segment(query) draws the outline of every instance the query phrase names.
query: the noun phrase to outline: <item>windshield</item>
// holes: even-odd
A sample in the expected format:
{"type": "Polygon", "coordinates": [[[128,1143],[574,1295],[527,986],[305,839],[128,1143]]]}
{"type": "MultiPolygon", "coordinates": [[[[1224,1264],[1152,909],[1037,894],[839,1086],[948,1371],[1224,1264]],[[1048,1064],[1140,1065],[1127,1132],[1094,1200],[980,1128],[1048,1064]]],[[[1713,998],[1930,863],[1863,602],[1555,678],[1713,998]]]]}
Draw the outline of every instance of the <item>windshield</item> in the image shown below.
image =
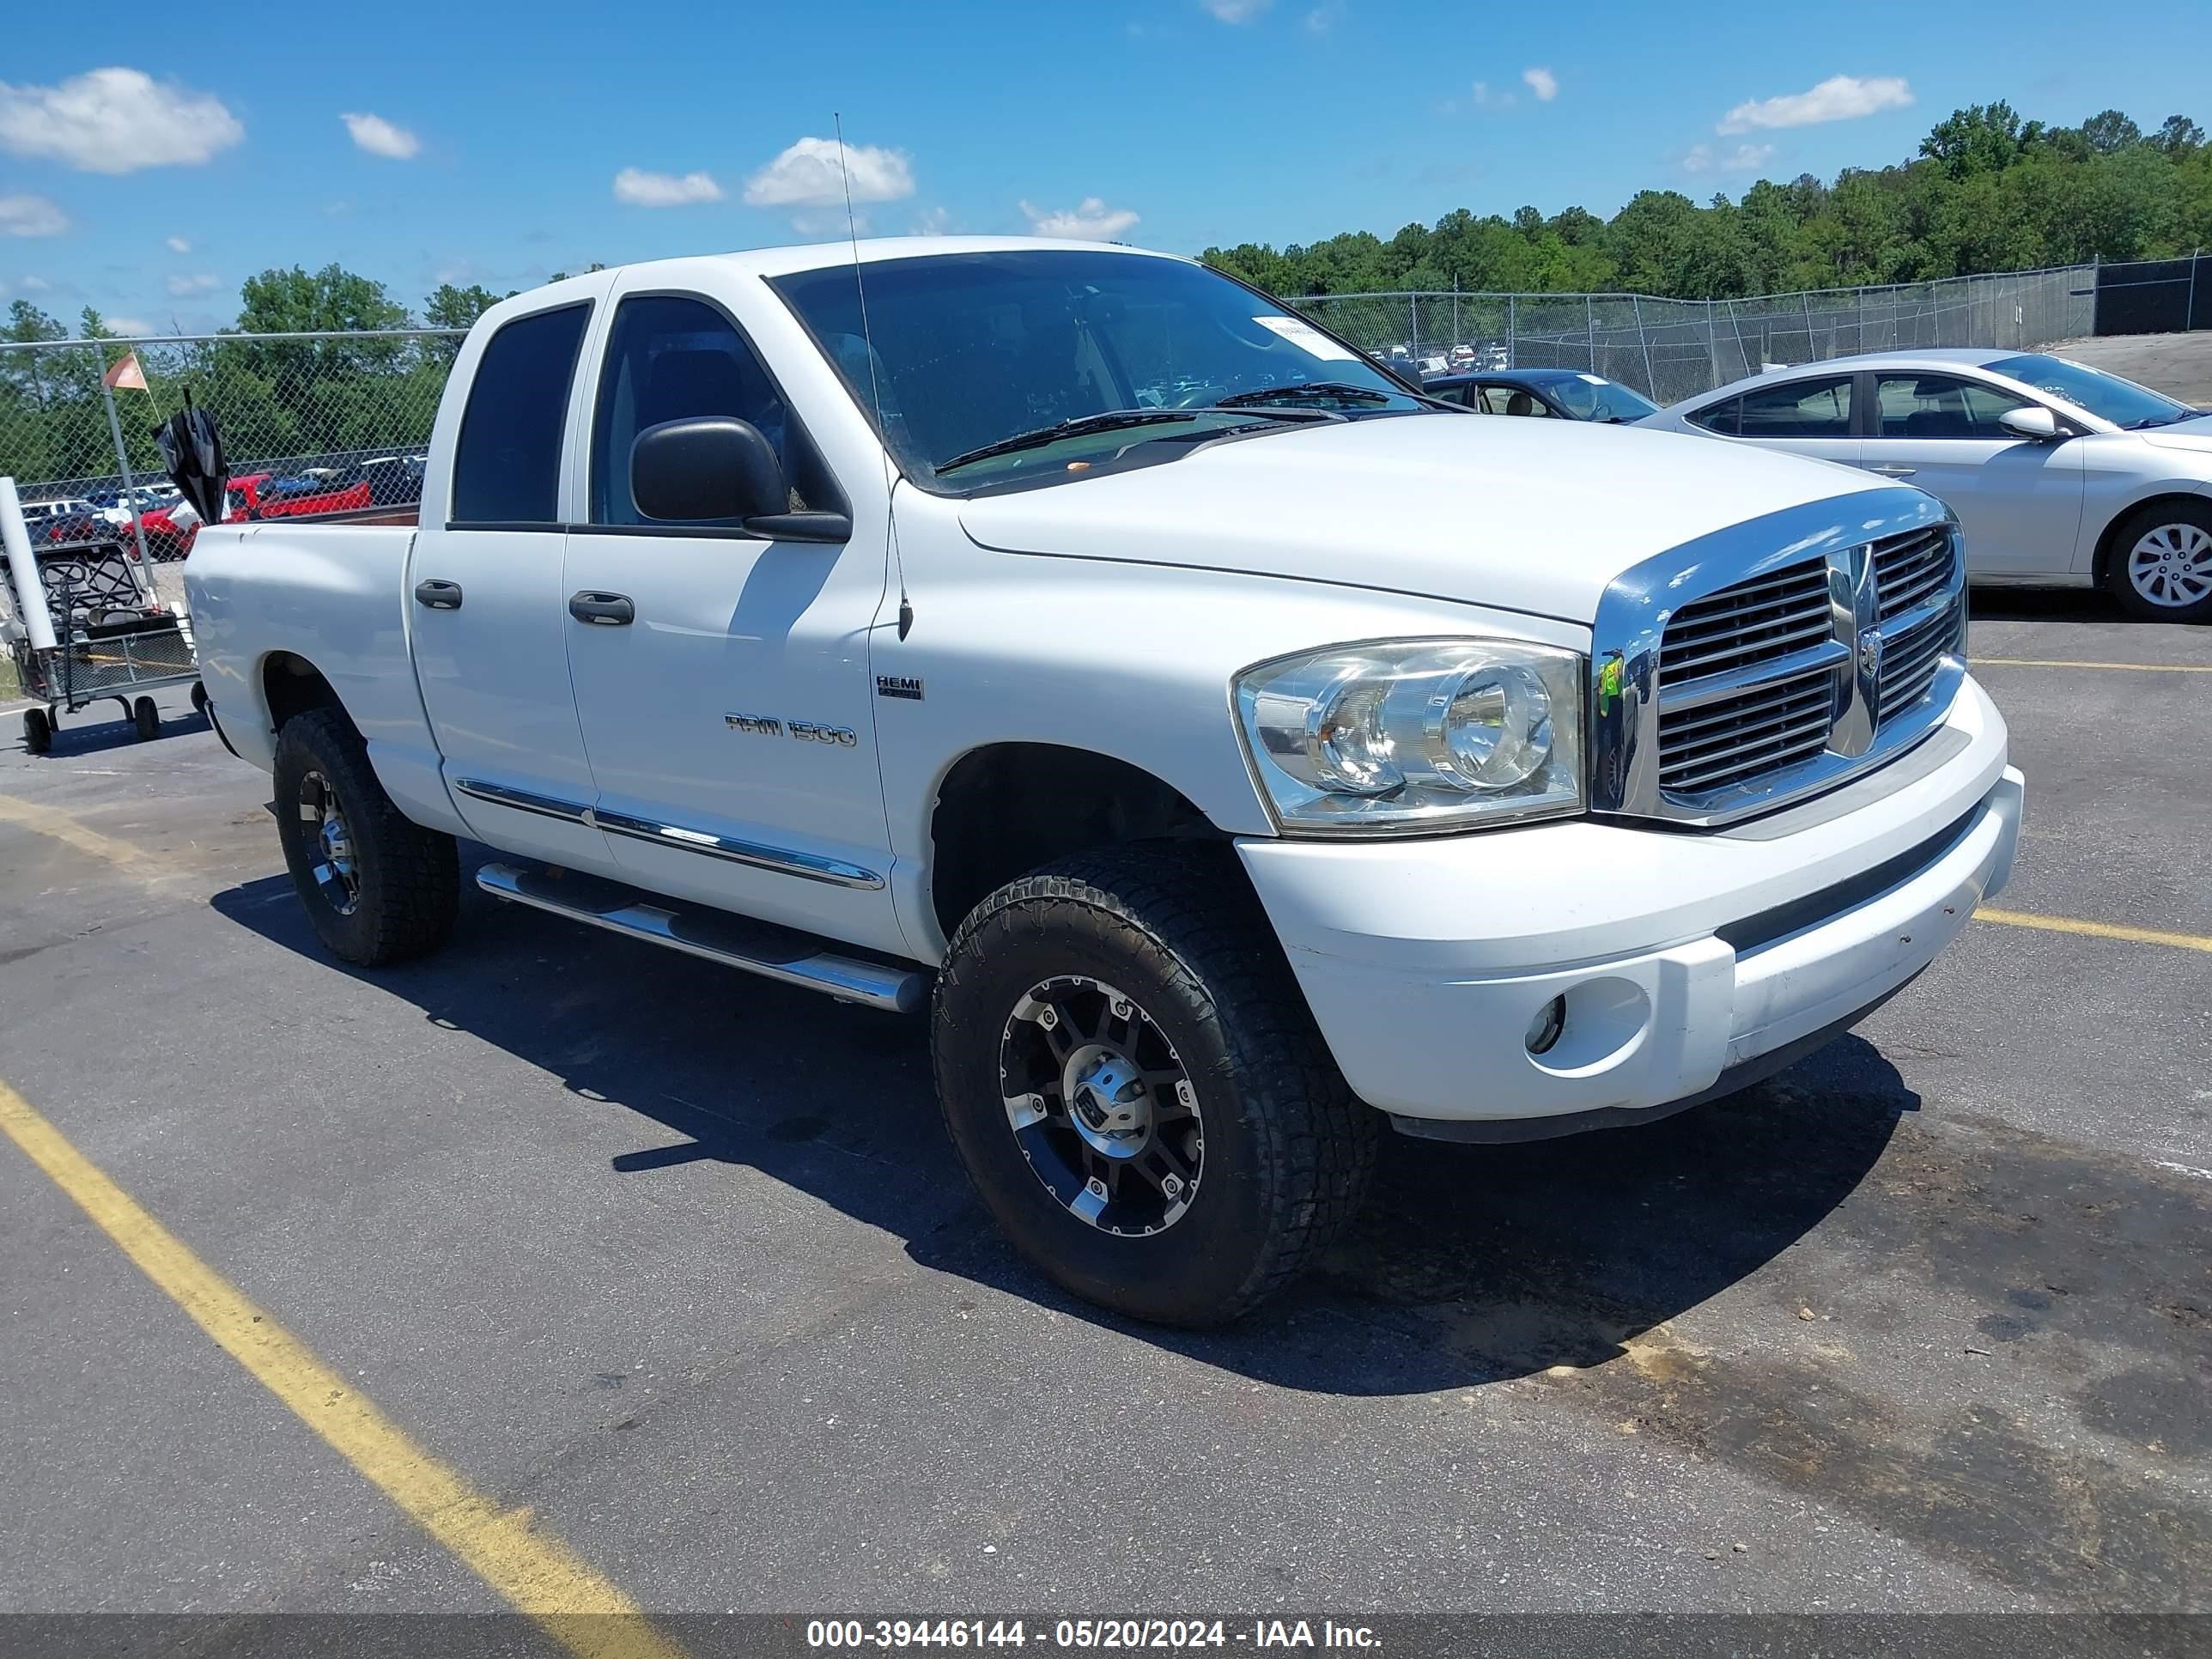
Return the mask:
{"type": "Polygon", "coordinates": [[[933,256],[868,263],[863,274],[874,362],[862,337],[860,300],[851,264],[788,275],[771,283],[810,331],[872,419],[879,387],[883,438],[907,473],[926,484],[955,460],[943,487],[965,489],[1011,481],[1055,480],[1185,453],[1194,442],[1233,429],[1267,430],[1289,422],[1266,418],[1267,404],[1352,419],[1413,412],[1431,407],[1300,317],[1205,267],[1161,258],[1103,252],[1043,250],[933,256]],[[1239,406],[1173,420],[1092,422],[1085,417],[1146,410],[1214,410],[1227,399],[1285,388],[1273,400],[1248,396],[1239,406]],[[1085,423],[1068,434],[1008,453],[979,457],[975,453],[1070,421],[1085,423]]]}
{"type": "Polygon", "coordinates": [[[1657,406],[1630,388],[1599,376],[1580,373],[1547,384],[1546,390],[1551,397],[1575,418],[1595,422],[1629,422],[1656,412],[1657,406]]]}
{"type": "Polygon", "coordinates": [[[1986,365],[1989,370],[2062,398],[2122,428],[2140,428],[2166,424],[2191,417],[2197,411],[2159,392],[2087,366],[2043,354],[2028,354],[1996,360],[1986,365]]]}

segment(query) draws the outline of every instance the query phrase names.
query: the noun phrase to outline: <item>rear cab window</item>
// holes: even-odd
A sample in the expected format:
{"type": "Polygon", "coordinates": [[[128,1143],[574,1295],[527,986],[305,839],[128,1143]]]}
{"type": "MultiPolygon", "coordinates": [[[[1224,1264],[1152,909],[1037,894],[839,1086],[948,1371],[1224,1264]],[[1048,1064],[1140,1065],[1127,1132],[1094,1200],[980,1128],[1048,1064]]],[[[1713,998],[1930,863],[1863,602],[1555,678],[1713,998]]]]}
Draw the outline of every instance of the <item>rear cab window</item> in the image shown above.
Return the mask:
{"type": "Polygon", "coordinates": [[[450,520],[458,524],[557,524],[562,445],[570,391],[590,307],[586,301],[517,318],[501,327],[486,344],[471,380],[455,449],[450,520]]]}

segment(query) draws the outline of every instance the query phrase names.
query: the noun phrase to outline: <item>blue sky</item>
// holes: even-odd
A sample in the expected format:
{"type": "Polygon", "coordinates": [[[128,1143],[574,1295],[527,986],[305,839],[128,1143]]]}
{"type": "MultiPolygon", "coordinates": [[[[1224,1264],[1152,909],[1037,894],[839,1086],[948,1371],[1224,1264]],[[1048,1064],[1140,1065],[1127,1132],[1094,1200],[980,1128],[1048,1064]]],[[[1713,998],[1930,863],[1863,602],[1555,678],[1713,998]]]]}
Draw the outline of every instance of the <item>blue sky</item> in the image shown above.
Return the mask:
{"type": "Polygon", "coordinates": [[[1580,204],[1607,216],[1642,186],[1737,193],[1751,180],[1899,160],[1951,107],[2004,97],[2029,117],[2067,122],[2117,106],[2148,127],[2179,110],[2212,125],[2212,3],[2135,0],[2118,9],[2051,0],[1975,5],[1504,4],[1491,0],[1129,0],[1020,5],[973,0],[792,5],[381,3],[367,9],[205,4],[194,30],[174,0],[20,7],[0,66],[0,302],[22,296],[70,319],[88,302],[117,320],[196,329],[229,320],[241,277],[272,264],[340,263],[383,280],[410,307],[441,280],[526,287],[556,269],[842,234],[842,208],[823,202],[832,110],[842,110],[866,223],[873,232],[1082,230],[1181,252],[1249,240],[1286,243],[1361,227],[1383,234],[1462,205],[1483,212],[1580,204]]]}

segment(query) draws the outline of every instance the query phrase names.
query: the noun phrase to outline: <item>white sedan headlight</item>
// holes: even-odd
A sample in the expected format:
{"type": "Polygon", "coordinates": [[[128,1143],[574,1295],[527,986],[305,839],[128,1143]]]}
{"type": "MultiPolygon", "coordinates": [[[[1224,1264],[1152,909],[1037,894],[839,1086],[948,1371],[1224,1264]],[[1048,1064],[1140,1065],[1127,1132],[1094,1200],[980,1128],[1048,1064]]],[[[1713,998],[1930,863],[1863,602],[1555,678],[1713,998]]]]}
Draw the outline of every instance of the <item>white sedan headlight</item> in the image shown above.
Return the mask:
{"type": "Polygon", "coordinates": [[[1514,641],[1447,639],[1345,646],[1258,665],[1238,675],[1233,690],[1241,728],[1256,773],[1285,831],[1331,834],[1431,832],[1582,812],[1585,804],[1583,756],[1584,659],[1576,652],[1514,641]]]}

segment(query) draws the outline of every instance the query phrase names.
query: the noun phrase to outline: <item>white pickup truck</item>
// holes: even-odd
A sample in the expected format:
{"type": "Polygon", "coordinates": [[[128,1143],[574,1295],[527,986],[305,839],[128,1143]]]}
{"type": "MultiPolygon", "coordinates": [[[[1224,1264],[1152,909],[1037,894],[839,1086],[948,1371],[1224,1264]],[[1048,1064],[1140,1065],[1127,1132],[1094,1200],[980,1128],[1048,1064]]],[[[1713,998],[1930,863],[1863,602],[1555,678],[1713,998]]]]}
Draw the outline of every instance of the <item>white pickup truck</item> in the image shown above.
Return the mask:
{"type": "Polygon", "coordinates": [[[456,917],[461,838],[501,854],[476,877],[489,894],[854,1002],[930,1013],[937,1090],[959,1157],[1012,1238],[1075,1293],[1145,1318],[1195,1324],[1234,1317],[1286,1281],[1355,1211],[1381,1131],[1485,1142],[1644,1121],[1763,1077],[1847,1027],[1921,971],[2008,876],[2023,801],[2002,720],[1964,667],[1966,608],[1957,526],[1929,495],[1833,467],[1647,431],[1481,419],[1433,404],[1272,299],[1196,264],[1116,246],[962,238],[772,250],[599,270],[501,302],[469,335],[435,421],[418,524],[204,527],[187,571],[206,686],[225,742],[273,776],[284,854],[320,939],[350,963],[387,963],[438,945],[456,917]]]}

